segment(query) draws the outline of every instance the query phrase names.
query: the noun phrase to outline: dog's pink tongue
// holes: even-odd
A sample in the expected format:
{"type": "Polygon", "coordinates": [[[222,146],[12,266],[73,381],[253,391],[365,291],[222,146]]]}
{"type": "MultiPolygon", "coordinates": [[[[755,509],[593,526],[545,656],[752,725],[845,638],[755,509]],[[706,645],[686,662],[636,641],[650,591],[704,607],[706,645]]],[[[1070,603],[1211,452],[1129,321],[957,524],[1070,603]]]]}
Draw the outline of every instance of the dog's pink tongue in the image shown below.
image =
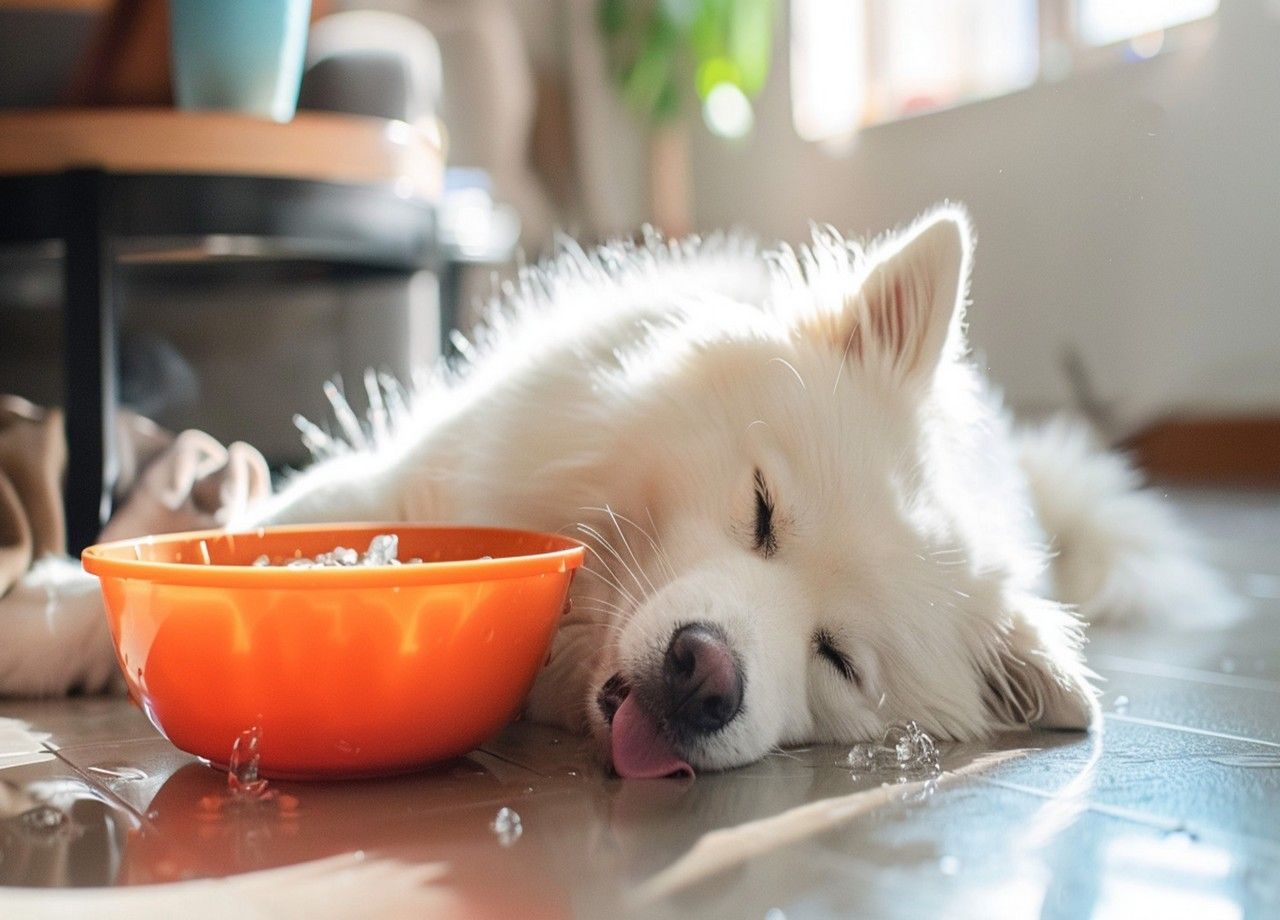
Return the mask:
{"type": "Polygon", "coordinates": [[[679,774],[692,777],[694,772],[690,765],[677,754],[670,742],[663,737],[656,720],[639,706],[633,694],[629,694],[617,710],[611,725],[611,744],[614,769],[622,778],[656,778],[679,774]]]}

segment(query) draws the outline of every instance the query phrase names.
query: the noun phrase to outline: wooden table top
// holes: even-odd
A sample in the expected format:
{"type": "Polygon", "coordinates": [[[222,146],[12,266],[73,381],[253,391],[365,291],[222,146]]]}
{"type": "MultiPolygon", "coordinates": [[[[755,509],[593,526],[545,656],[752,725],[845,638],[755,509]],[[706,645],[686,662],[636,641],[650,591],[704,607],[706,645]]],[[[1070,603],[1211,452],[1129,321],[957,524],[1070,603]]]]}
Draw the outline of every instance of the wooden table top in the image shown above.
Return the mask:
{"type": "Polygon", "coordinates": [[[0,174],[34,174],[58,172],[70,168],[98,167],[113,172],[212,174],[283,177],[338,182],[390,184],[406,196],[437,200],[442,190],[444,163],[442,135],[436,124],[418,125],[372,117],[323,112],[301,112],[287,125],[233,112],[193,112],[170,109],[103,109],[55,109],[0,112],[0,174]]]}

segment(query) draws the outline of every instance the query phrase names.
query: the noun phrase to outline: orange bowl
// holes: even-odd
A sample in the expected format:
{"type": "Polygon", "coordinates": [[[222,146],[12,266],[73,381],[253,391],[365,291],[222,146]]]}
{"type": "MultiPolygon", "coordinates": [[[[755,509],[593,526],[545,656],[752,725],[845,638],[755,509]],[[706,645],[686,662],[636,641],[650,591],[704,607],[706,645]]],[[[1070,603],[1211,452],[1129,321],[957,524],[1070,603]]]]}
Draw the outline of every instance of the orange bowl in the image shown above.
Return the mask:
{"type": "Polygon", "coordinates": [[[403,772],[470,751],[516,716],[545,658],[584,549],[577,541],[554,535],[503,529],[375,524],[276,527],[241,534],[214,531],[145,538],[91,546],[82,553],[83,568],[99,577],[117,657],[131,694],[157,728],[176,746],[220,766],[228,762],[235,739],[248,728],[259,729],[260,773],[275,778],[326,778],[403,772]],[[300,569],[252,566],[257,557],[315,556],[342,544],[362,550],[380,532],[399,535],[401,559],[419,557],[425,562],[395,566],[300,569]]]}

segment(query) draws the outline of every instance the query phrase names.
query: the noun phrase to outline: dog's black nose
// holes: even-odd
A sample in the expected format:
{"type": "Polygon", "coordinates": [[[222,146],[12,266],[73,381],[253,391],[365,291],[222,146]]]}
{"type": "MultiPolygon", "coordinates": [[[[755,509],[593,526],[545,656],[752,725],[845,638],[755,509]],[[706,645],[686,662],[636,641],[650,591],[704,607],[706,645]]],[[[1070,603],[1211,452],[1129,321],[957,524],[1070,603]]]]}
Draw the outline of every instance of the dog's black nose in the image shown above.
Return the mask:
{"type": "Polygon", "coordinates": [[[667,694],[667,723],[676,734],[709,734],[722,728],[734,718],[741,708],[743,696],[743,682],[741,670],[723,634],[713,626],[701,622],[680,627],[673,635],[665,655],[663,673],[667,694]]]}

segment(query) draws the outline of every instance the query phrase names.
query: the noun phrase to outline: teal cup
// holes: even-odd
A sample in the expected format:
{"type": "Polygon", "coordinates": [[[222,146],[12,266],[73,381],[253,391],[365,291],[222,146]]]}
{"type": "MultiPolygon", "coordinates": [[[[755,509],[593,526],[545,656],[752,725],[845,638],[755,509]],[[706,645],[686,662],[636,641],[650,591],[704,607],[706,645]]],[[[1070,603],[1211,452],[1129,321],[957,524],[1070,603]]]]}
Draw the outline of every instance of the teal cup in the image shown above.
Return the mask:
{"type": "Polygon", "coordinates": [[[178,108],[234,110],[287,123],[295,114],[304,60],[311,0],[170,0],[171,59],[175,100],[178,108]]]}

